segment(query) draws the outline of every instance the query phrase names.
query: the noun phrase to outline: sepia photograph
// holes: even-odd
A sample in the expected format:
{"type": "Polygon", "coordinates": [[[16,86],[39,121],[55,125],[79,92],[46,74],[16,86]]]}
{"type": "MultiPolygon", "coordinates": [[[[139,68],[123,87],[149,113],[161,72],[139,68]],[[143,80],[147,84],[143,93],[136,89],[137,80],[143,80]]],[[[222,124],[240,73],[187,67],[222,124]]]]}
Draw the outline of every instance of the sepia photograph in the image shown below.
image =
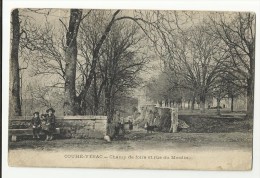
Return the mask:
{"type": "Polygon", "coordinates": [[[255,12],[239,11],[212,11],[117,9],[30,8],[14,8],[10,15],[9,101],[8,136],[8,164],[12,167],[53,167],[110,168],[159,169],[204,170],[231,170],[248,171],[252,170],[253,148],[255,61],[256,16],[255,12]]]}

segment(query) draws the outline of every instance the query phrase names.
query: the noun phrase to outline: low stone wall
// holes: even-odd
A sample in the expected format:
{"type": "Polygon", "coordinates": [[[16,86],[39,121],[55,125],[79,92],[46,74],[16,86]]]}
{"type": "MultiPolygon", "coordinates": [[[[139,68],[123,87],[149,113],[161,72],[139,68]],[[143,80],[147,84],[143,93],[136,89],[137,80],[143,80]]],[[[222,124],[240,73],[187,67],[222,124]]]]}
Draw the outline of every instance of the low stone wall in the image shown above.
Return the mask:
{"type": "Polygon", "coordinates": [[[59,123],[57,121],[57,126],[61,128],[61,131],[62,135],[67,136],[67,137],[71,135],[71,137],[80,138],[102,138],[106,135],[107,123],[107,117],[105,116],[65,116],[63,121],[59,123]]]}
{"type": "MultiPolygon", "coordinates": [[[[56,120],[56,127],[61,129],[60,130],[60,137],[63,138],[102,138],[106,135],[107,125],[107,117],[105,116],[65,116],[64,118],[58,117],[56,120]]],[[[9,129],[24,129],[29,128],[32,126],[30,125],[31,121],[29,120],[24,120],[20,119],[16,120],[14,119],[9,121],[9,129]]]]}

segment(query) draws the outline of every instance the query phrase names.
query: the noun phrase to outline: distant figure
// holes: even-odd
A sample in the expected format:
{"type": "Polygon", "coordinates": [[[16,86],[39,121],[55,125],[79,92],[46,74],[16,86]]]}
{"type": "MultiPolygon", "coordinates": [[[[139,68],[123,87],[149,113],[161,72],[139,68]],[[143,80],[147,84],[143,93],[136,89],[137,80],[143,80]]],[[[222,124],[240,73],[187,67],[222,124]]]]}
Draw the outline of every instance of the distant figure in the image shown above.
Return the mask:
{"type": "Polygon", "coordinates": [[[46,135],[46,140],[44,141],[49,141],[53,139],[53,133],[54,133],[56,128],[55,125],[56,121],[55,114],[54,116],[55,110],[52,108],[50,108],[46,110],[46,113],[48,114],[42,115],[42,116],[44,120],[45,123],[43,127],[43,131],[44,131],[46,135]]]}
{"type": "Polygon", "coordinates": [[[41,121],[39,116],[39,112],[35,112],[33,115],[33,117],[31,121],[31,123],[33,130],[33,136],[34,140],[35,138],[39,139],[40,137],[39,138],[39,133],[41,129],[41,121]]]}
{"type": "Polygon", "coordinates": [[[159,101],[159,107],[162,107],[162,101],[159,101]]]}
{"type": "Polygon", "coordinates": [[[133,130],[133,120],[131,116],[128,116],[128,118],[129,130],[133,130]]]}
{"type": "Polygon", "coordinates": [[[114,119],[115,127],[115,136],[118,136],[120,131],[121,130],[123,134],[125,133],[124,124],[124,120],[121,118],[120,113],[119,111],[116,111],[116,114],[114,119]]]}
{"type": "Polygon", "coordinates": [[[154,122],[154,114],[152,110],[150,110],[148,116],[148,118],[149,122],[148,120],[149,126],[153,126],[154,122]]]}
{"type": "Polygon", "coordinates": [[[133,130],[133,123],[130,119],[128,122],[129,122],[129,130],[133,130]]]}
{"type": "Polygon", "coordinates": [[[160,116],[157,108],[154,113],[154,116],[153,125],[158,127],[160,123],[160,116]]]}
{"type": "Polygon", "coordinates": [[[147,122],[144,127],[147,131],[148,134],[150,132],[151,133],[155,131],[155,127],[156,128],[158,127],[154,125],[152,126],[148,124],[150,123],[147,122]]]}

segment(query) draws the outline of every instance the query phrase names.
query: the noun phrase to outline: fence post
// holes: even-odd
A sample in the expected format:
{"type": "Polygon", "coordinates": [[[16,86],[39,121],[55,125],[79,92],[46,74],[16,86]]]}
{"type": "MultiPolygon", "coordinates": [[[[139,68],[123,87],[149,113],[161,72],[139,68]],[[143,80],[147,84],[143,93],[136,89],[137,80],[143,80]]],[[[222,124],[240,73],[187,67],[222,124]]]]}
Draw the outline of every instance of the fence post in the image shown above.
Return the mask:
{"type": "Polygon", "coordinates": [[[170,131],[170,133],[174,133],[177,132],[178,124],[178,108],[171,108],[171,125],[169,133],[170,131]]]}

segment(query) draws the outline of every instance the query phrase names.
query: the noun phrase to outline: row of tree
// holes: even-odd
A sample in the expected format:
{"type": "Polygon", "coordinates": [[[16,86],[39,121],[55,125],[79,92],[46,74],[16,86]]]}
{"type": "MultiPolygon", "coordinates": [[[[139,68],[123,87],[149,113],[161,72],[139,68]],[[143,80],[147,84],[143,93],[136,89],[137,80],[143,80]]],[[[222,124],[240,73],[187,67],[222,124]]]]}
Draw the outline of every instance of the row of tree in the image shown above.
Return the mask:
{"type": "MultiPolygon", "coordinates": [[[[25,70],[35,76],[44,76],[48,78],[48,87],[63,91],[63,107],[65,115],[88,114],[106,114],[111,121],[116,108],[120,105],[120,100],[141,83],[140,72],[145,69],[147,63],[151,60],[151,56],[156,55],[162,61],[163,75],[161,79],[150,84],[152,97],[163,98],[161,97],[177,100],[182,96],[190,99],[193,108],[196,99],[200,101],[201,108],[205,108],[206,98],[213,95],[219,100],[228,95],[232,98],[236,97],[244,88],[247,92],[247,109],[249,116],[253,113],[255,42],[255,15],[250,13],[213,13],[162,11],[133,11],[111,10],[87,10],[75,9],[67,10],[45,9],[15,9],[12,13],[12,41],[10,67],[10,115],[21,115],[21,71],[25,70]]],[[[39,98],[47,99],[40,93],[39,98]]]]}
{"type": "MultiPolygon", "coordinates": [[[[55,17],[56,12],[49,9],[15,9],[12,13],[12,46],[11,67],[12,75],[11,81],[13,84],[10,88],[12,92],[10,100],[10,114],[17,115],[21,115],[20,76],[19,72],[22,70],[21,59],[27,59],[27,65],[26,69],[35,76],[45,76],[44,82],[49,80],[49,87],[60,89],[64,91],[63,102],[64,115],[106,114],[110,121],[115,111],[116,107],[120,105],[120,101],[130,93],[140,82],[139,74],[148,61],[148,55],[144,55],[146,52],[143,46],[146,40],[139,26],[133,20],[129,21],[129,16],[124,16],[120,10],[112,11],[71,9],[67,18],[65,10],[64,17],[59,17],[59,24],[53,23],[50,19],[55,17]],[[45,21],[39,23],[36,18],[32,18],[33,15],[41,16],[45,21]]],[[[46,107],[46,92],[42,92],[38,89],[38,95],[46,107]]],[[[50,91],[43,88],[42,91],[50,91]]]]}
{"type": "Polygon", "coordinates": [[[148,85],[151,97],[157,100],[170,100],[179,102],[184,98],[191,103],[191,109],[194,109],[194,105],[196,100],[200,103],[200,107],[203,113],[205,110],[205,102],[207,97],[209,98],[216,97],[219,109],[220,100],[226,97],[231,98],[232,104],[231,108],[233,112],[233,102],[234,98],[246,92],[247,100],[247,113],[250,118],[253,114],[254,92],[254,78],[255,56],[255,15],[251,13],[205,13],[203,17],[195,12],[174,13],[163,13],[157,14],[157,22],[150,24],[150,28],[154,29],[155,33],[153,37],[155,47],[160,57],[164,63],[164,71],[157,79],[153,79],[148,85]],[[162,85],[158,87],[158,82],[162,85]]]}

